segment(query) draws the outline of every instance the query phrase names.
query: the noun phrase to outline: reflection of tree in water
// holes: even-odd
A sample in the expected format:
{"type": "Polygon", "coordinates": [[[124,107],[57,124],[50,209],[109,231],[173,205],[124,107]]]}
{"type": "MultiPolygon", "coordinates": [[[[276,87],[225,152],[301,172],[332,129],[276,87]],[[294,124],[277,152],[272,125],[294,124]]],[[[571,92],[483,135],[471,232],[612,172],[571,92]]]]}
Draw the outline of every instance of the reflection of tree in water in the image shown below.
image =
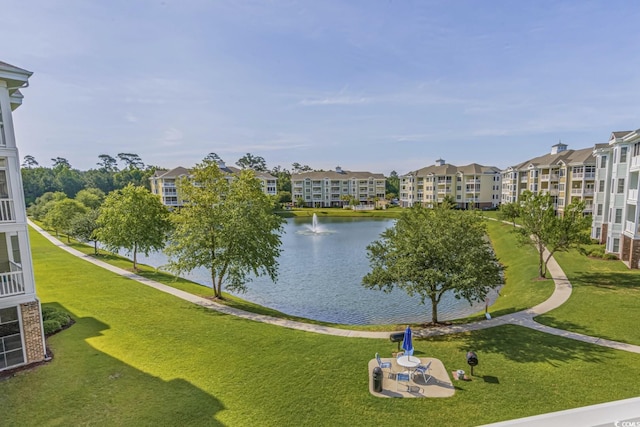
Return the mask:
{"type": "MultiPolygon", "coordinates": [[[[46,406],[48,411],[36,411],[28,416],[33,425],[52,423],[54,419],[56,424],[67,425],[71,422],[80,424],[115,425],[180,425],[181,419],[197,425],[223,425],[214,418],[224,407],[216,398],[182,379],[165,380],[148,374],[96,349],[90,344],[91,338],[100,336],[109,326],[91,317],[77,318],[75,325],[63,332],[65,339],[61,342],[54,336],[50,338],[48,344],[54,352],[54,358],[51,364],[41,366],[28,373],[30,381],[38,382],[38,386],[30,390],[29,402],[39,407],[46,406]],[[43,419],[35,419],[39,414],[43,419]]],[[[2,423],[9,425],[20,425],[24,420],[24,397],[18,393],[4,393],[2,423]]]]}

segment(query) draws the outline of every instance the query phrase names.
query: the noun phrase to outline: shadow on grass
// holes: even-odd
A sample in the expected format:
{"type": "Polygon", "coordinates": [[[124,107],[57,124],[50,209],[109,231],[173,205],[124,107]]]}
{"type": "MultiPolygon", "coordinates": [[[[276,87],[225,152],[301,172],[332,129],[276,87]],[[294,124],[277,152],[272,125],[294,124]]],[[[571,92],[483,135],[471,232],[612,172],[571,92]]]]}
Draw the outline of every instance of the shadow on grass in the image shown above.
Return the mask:
{"type": "Polygon", "coordinates": [[[601,273],[593,272],[577,273],[572,276],[572,284],[578,284],[582,286],[591,286],[600,288],[613,290],[628,289],[640,289],[640,275],[631,271],[627,273],[625,272],[614,272],[609,271],[601,273]]]}
{"type": "MultiPolygon", "coordinates": [[[[38,368],[32,374],[42,390],[38,393],[31,393],[28,389],[18,394],[30,396],[31,403],[44,424],[50,419],[64,420],[65,425],[81,425],[97,423],[111,425],[164,425],[168,424],[222,425],[214,416],[225,408],[219,400],[183,379],[165,380],[142,371],[98,349],[91,344],[92,340],[98,339],[109,326],[92,317],[77,317],[58,303],[49,303],[44,306],[52,306],[69,312],[76,321],[72,327],[50,338],[54,356],[52,363],[38,368]],[[92,398],[78,398],[78,396],[89,396],[92,398]]],[[[153,352],[149,352],[148,361],[136,360],[143,364],[151,362],[154,358],[153,352]]],[[[2,415],[10,420],[13,416],[10,412],[2,415]]],[[[18,425],[21,420],[16,420],[6,425],[18,425]]],[[[112,352],[117,355],[122,349],[118,348],[112,352]]]]}
{"type": "Polygon", "coordinates": [[[490,353],[499,354],[510,360],[521,363],[544,362],[557,366],[560,362],[564,363],[572,361],[601,362],[609,358],[611,350],[598,346],[543,333],[526,328],[510,325],[498,327],[457,336],[461,341],[459,347],[461,351],[473,351],[477,354],[480,365],[482,361],[482,355],[490,353]]]}

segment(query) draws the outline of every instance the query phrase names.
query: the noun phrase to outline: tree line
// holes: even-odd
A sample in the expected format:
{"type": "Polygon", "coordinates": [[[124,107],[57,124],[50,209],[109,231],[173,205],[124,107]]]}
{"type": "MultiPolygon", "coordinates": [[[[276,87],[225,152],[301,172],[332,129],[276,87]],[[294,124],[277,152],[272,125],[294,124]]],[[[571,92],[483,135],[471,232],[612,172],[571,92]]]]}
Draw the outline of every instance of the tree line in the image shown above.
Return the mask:
{"type": "MultiPolygon", "coordinates": [[[[145,165],[140,156],[134,153],[119,153],[114,157],[108,154],[100,154],[95,168],[84,171],[74,168],[66,158],[60,157],[52,158],[50,167],[40,165],[38,161],[31,155],[24,156],[21,171],[26,205],[31,206],[39,196],[52,192],[61,192],[71,199],[82,189],[97,189],[107,194],[115,190],[121,189],[129,184],[150,188],[149,178],[158,170],[168,170],[168,168],[151,165],[145,165]]],[[[311,171],[323,171],[297,162],[292,163],[290,169],[278,165],[269,169],[264,158],[247,152],[234,163],[241,169],[249,169],[259,172],[267,172],[277,178],[278,202],[283,203],[292,202],[291,185],[291,175],[311,171]]],[[[387,179],[386,188],[389,199],[397,197],[399,186],[399,177],[394,170],[387,179]]],[[[210,153],[204,158],[209,161],[218,162],[224,162],[216,153],[210,153]]]]}

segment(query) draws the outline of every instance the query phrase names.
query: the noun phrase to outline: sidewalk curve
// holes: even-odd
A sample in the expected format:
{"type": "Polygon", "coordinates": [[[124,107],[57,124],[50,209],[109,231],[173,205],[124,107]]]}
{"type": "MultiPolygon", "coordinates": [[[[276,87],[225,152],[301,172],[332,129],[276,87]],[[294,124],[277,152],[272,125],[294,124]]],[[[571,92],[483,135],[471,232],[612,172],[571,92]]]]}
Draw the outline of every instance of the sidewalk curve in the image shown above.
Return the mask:
{"type": "MultiPolygon", "coordinates": [[[[413,331],[416,337],[428,337],[472,331],[510,324],[526,327],[543,332],[589,343],[640,354],[640,346],[617,342],[558,329],[542,325],[534,321],[533,317],[543,314],[560,306],[567,301],[571,294],[571,285],[563,271],[553,257],[549,260],[548,271],[554,280],[555,286],[554,293],[544,302],[526,310],[495,318],[466,324],[427,328],[413,331]]],[[[150,287],[212,310],[246,319],[304,331],[337,336],[367,338],[388,339],[390,331],[384,332],[361,331],[342,329],[278,318],[249,312],[226,306],[143,277],[94,258],[66,245],[33,222],[29,219],[27,223],[56,246],[79,258],[117,274],[131,279],[150,287]]]]}

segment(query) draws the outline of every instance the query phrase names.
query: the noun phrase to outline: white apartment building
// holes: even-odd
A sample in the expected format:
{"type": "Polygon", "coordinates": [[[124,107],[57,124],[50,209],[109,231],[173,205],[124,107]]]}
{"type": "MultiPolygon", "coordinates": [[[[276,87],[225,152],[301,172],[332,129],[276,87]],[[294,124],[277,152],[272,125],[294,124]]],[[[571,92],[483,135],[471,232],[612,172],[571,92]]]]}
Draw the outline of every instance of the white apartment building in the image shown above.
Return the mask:
{"type": "Polygon", "coordinates": [[[501,172],[497,167],[480,165],[475,163],[464,166],[457,166],[448,164],[442,159],[438,159],[435,164],[400,176],[399,202],[402,207],[410,207],[417,203],[429,208],[443,202],[446,197],[454,200],[457,206],[462,209],[474,209],[490,208],[498,206],[500,202],[501,184],[501,172]]]}
{"type": "Polygon", "coordinates": [[[591,236],[605,245],[606,252],[615,254],[630,268],[640,268],[640,205],[638,195],[640,188],[640,129],[633,131],[613,132],[607,144],[597,144],[593,150],[597,166],[596,172],[597,188],[595,199],[596,208],[593,220],[591,236]]]}
{"type": "MultiPolygon", "coordinates": [[[[179,197],[176,184],[181,178],[190,176],[190,171],[183,167],[179,166],[175,168],[167,171],[158,169],[150,179],[150,185],[152,193],[160,196],[163,204],[169,207],[177,207],[182,206],[182,201],[179,197]]],[[[262,186],[263,192],[268,195],[277,195],[277,178],[266,172],[260,172],[256,171],[255,174],[260,181],[262,186]]],[[[224,162],[218,162],[219,169],[226,175],[229,180],[240,173],[241,169],[233,167],[226,166],[224,162]]]]}
{"type": "Polygon", "coordinates": [[[46,356],[40,304],[36,294],[28,232],[27,218],[20,169],[20,165],[11,112],[21,105],[23,97],[18,89],[28,87],[28,79],[33,73],[0,61],[0,371],[42,361],[46,356]]]}
{"type": "Polygon", "coordinates": [[[552,196],[556,210],[560,213],[564,210],[564,207],[576,199],[585,201],[585,214],[591,214],[593,210],[593,201],[595,192],[596,174],[596,162],[592,155],[593,148],[575,150],[569,149],[566,144],[559,143],[553,146],[550,153],[526,161],[502,171],[502,180],[501,203],[510,203],[518,201],[521,194],[527,190],[535,194],[542,193],[548,193],[552,196]]]}
{"type": "Polygon", "coordinates": [[[349,199],[354,199],[362,205],[369,205],[374,204],[376,199],[384,201],[386,193],[385,187],[386,179],[383,174],[379,173],[346,171],[338,166],[335,171],[318,171],[298,173],[291,176],[292,198],[293,202],[302,199],[306,207],[342,207],[349,204],[349,199]]]}

